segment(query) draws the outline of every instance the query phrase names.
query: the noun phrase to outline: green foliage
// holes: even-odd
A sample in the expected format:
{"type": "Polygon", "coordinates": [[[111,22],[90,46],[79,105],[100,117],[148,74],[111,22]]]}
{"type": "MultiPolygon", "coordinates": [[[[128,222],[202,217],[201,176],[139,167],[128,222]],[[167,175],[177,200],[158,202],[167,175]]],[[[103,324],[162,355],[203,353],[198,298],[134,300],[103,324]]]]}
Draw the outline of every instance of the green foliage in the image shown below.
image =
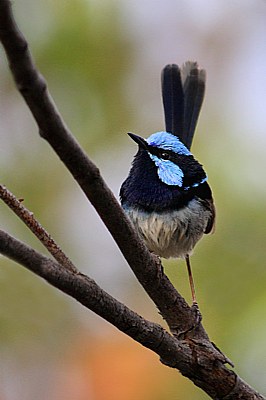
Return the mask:
{"type": "Polygon", "coordinates": [[[127,120],[127,111],[128,107],[124,87],[125,79],[131,55],[129,39],[123,35],[118,5],[115,1],[100,4],[78,0],[71,2],[62,1],[49,3],[50,10],[53,15],[53,22],[50,26],[42,46],[37,48],[36,56],[37,62],[47,79],[51,90],[67,122],[85,146],[101,146],[104,140],[120,133],[127,120]]]}

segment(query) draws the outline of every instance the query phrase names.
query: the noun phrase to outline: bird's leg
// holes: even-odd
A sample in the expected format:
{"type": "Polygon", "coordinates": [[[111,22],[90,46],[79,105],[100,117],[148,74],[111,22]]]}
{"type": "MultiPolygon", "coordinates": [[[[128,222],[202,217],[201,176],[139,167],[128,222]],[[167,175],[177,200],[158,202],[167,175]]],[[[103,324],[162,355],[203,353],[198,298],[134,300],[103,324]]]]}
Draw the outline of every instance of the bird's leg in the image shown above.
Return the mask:
{"type": "Polygon", "coordinates": [[[193,303],[191,308],[192,308],[195,313],[196,319],[196,321],[195,326],[196,326],[201,322],[202,318],[199,308],[196,298],[195,288],[193,278],[192,272],[189,255],[186,255],[185,259],[186,261],[187,268],[190,286],[191,290],[192,298],[193,303]]]}
{"type": "Polygon", "coordinates": [[[198,304],[196,300],[195,289],[192,273],[190,262],[189,255],[186,255],[185,259],[186,261],[187,268],[192,297],[193,305],[192,303],[191,309],[193,312],[195,316],[195,320],[193,322],[192,326],[191,326],[187,329],[178,333],[177,336],[180,339],[184,339],[187,334],[197,328],[200,323],[202,319],[202,316],[199,309],[198,304]]]}
{"type": "Polygon", "coordinates": [[[190,262],[189,255],[186,255],[185,259],[186,261],[187,268],[189,280],[191,290],[193,305],[197,304],[196,296],[195,292],[195,288],[193,279],[191,266],[190,262]]]}

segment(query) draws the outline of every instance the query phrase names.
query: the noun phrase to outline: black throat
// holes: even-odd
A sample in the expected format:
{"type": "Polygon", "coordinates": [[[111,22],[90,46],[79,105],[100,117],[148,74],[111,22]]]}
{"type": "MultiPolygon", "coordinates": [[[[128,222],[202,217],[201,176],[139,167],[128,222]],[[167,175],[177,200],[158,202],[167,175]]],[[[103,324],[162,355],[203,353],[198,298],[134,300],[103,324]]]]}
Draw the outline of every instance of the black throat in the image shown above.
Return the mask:
{"type": "MultiPolygon", "coordinates": [[[[132,207],[151,212],[154,211],[161,212],[169,210],[177,210],[187,205],[195,196],[202,200],[211,199],[212,195],[208,184],[205,182],[194,187],[187,189],[172,185],[167,185],[159,179],[156,165],[151,159],[146,150],[140,148],[133,161],[129,176],[121,186],[120,195],[122,205],[132,207]]],[[[199,180],[199,174],[205,174],[200,164],[191,156],[184,156],[184,163],[188,163],[185,171],[184,184],[193,184],[193,181],[199,180]]]]}

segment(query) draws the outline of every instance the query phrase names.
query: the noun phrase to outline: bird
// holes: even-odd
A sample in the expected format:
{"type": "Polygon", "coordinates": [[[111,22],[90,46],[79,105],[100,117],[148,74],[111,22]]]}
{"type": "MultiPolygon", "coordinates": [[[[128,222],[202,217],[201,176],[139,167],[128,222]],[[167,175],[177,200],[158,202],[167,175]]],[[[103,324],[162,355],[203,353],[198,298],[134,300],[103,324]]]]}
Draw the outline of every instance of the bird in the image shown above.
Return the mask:
{"type": "Polygon", "coordinates": [[[161,74],[161,83],[165,125],[165,131],[159,131],[150,135],[147,139],[132,133],[127,134],[138,144],[138,150],[133,160],[131,168],[127,177],[120,188],[120,197],[121,205],[136,231],[143,240],[150,251],[161,258],[178,258],[185,259],[188,273],[193,305],[198,306],[190,261],[190,257],[196,244],[204,235],[213,232],[215,223],[215,208],[211,189],[207,181],[207,175],[202,166],[194,157],[190,150],[205,92],[206,76],[205,70],[199,68],[197,62],[187,61],[180,67],[175,64],[169,64],[164,67],[161,74]]]}

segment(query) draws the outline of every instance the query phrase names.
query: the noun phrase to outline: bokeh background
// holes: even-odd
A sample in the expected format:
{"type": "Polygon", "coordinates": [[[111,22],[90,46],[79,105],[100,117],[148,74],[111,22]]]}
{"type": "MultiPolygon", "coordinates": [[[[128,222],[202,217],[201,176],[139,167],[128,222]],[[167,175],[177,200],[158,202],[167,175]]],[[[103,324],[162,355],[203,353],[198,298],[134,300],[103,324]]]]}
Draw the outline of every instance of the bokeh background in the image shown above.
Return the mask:
{"type": "MultiPolygon", "coordinates": [[[[143,0],[72,0],[14,0],[13,7],[18,23],[29,41],[36,63],[48,82],[50,91],[69,127],[94,162],[99,166],[105,180],[118,197],[120,185],[127,175],[136,147],[125,133],[129,131],[145,136],[164,128],[160,89],[160,72],[165,64],[196,60],[207,70],[207,91],[192,151],[208,172],[217,208],[217,223],[215,235],[205,237],[195,250],[192,262],[198,297],[205,327],[211,338],[235,364],[238,373],[259,391],[266,393],[266,293],[265,289],[266,279],[266,187],[265,180],[266,158],[266,0],[165,0],[161,1],[143,0]]],[[[101,319],[20,266],[2,257],[0,263],[0,400],[64,400],[177,399],[203,400],[209,398],[180,374],[162,365],[154,354],[138,345],[101,319]]],[[[156,309],[141,288],[97,215],[67,171],[50,148],[38,135],[37,127],[22,99],[15,89],[7,65],[4,52],[0,49],[0,181],[20,197],[81,270],[91,276],[107,291],[150,320],[161,322],[156,309]]],[[[0,207],[1,228],[45,253],[41,245],[14,215],[1,202],[0,207]]],[[[190,295],[185,266],[181,260],[164,262],[166,273],[189,302],[190,295]]]]}

